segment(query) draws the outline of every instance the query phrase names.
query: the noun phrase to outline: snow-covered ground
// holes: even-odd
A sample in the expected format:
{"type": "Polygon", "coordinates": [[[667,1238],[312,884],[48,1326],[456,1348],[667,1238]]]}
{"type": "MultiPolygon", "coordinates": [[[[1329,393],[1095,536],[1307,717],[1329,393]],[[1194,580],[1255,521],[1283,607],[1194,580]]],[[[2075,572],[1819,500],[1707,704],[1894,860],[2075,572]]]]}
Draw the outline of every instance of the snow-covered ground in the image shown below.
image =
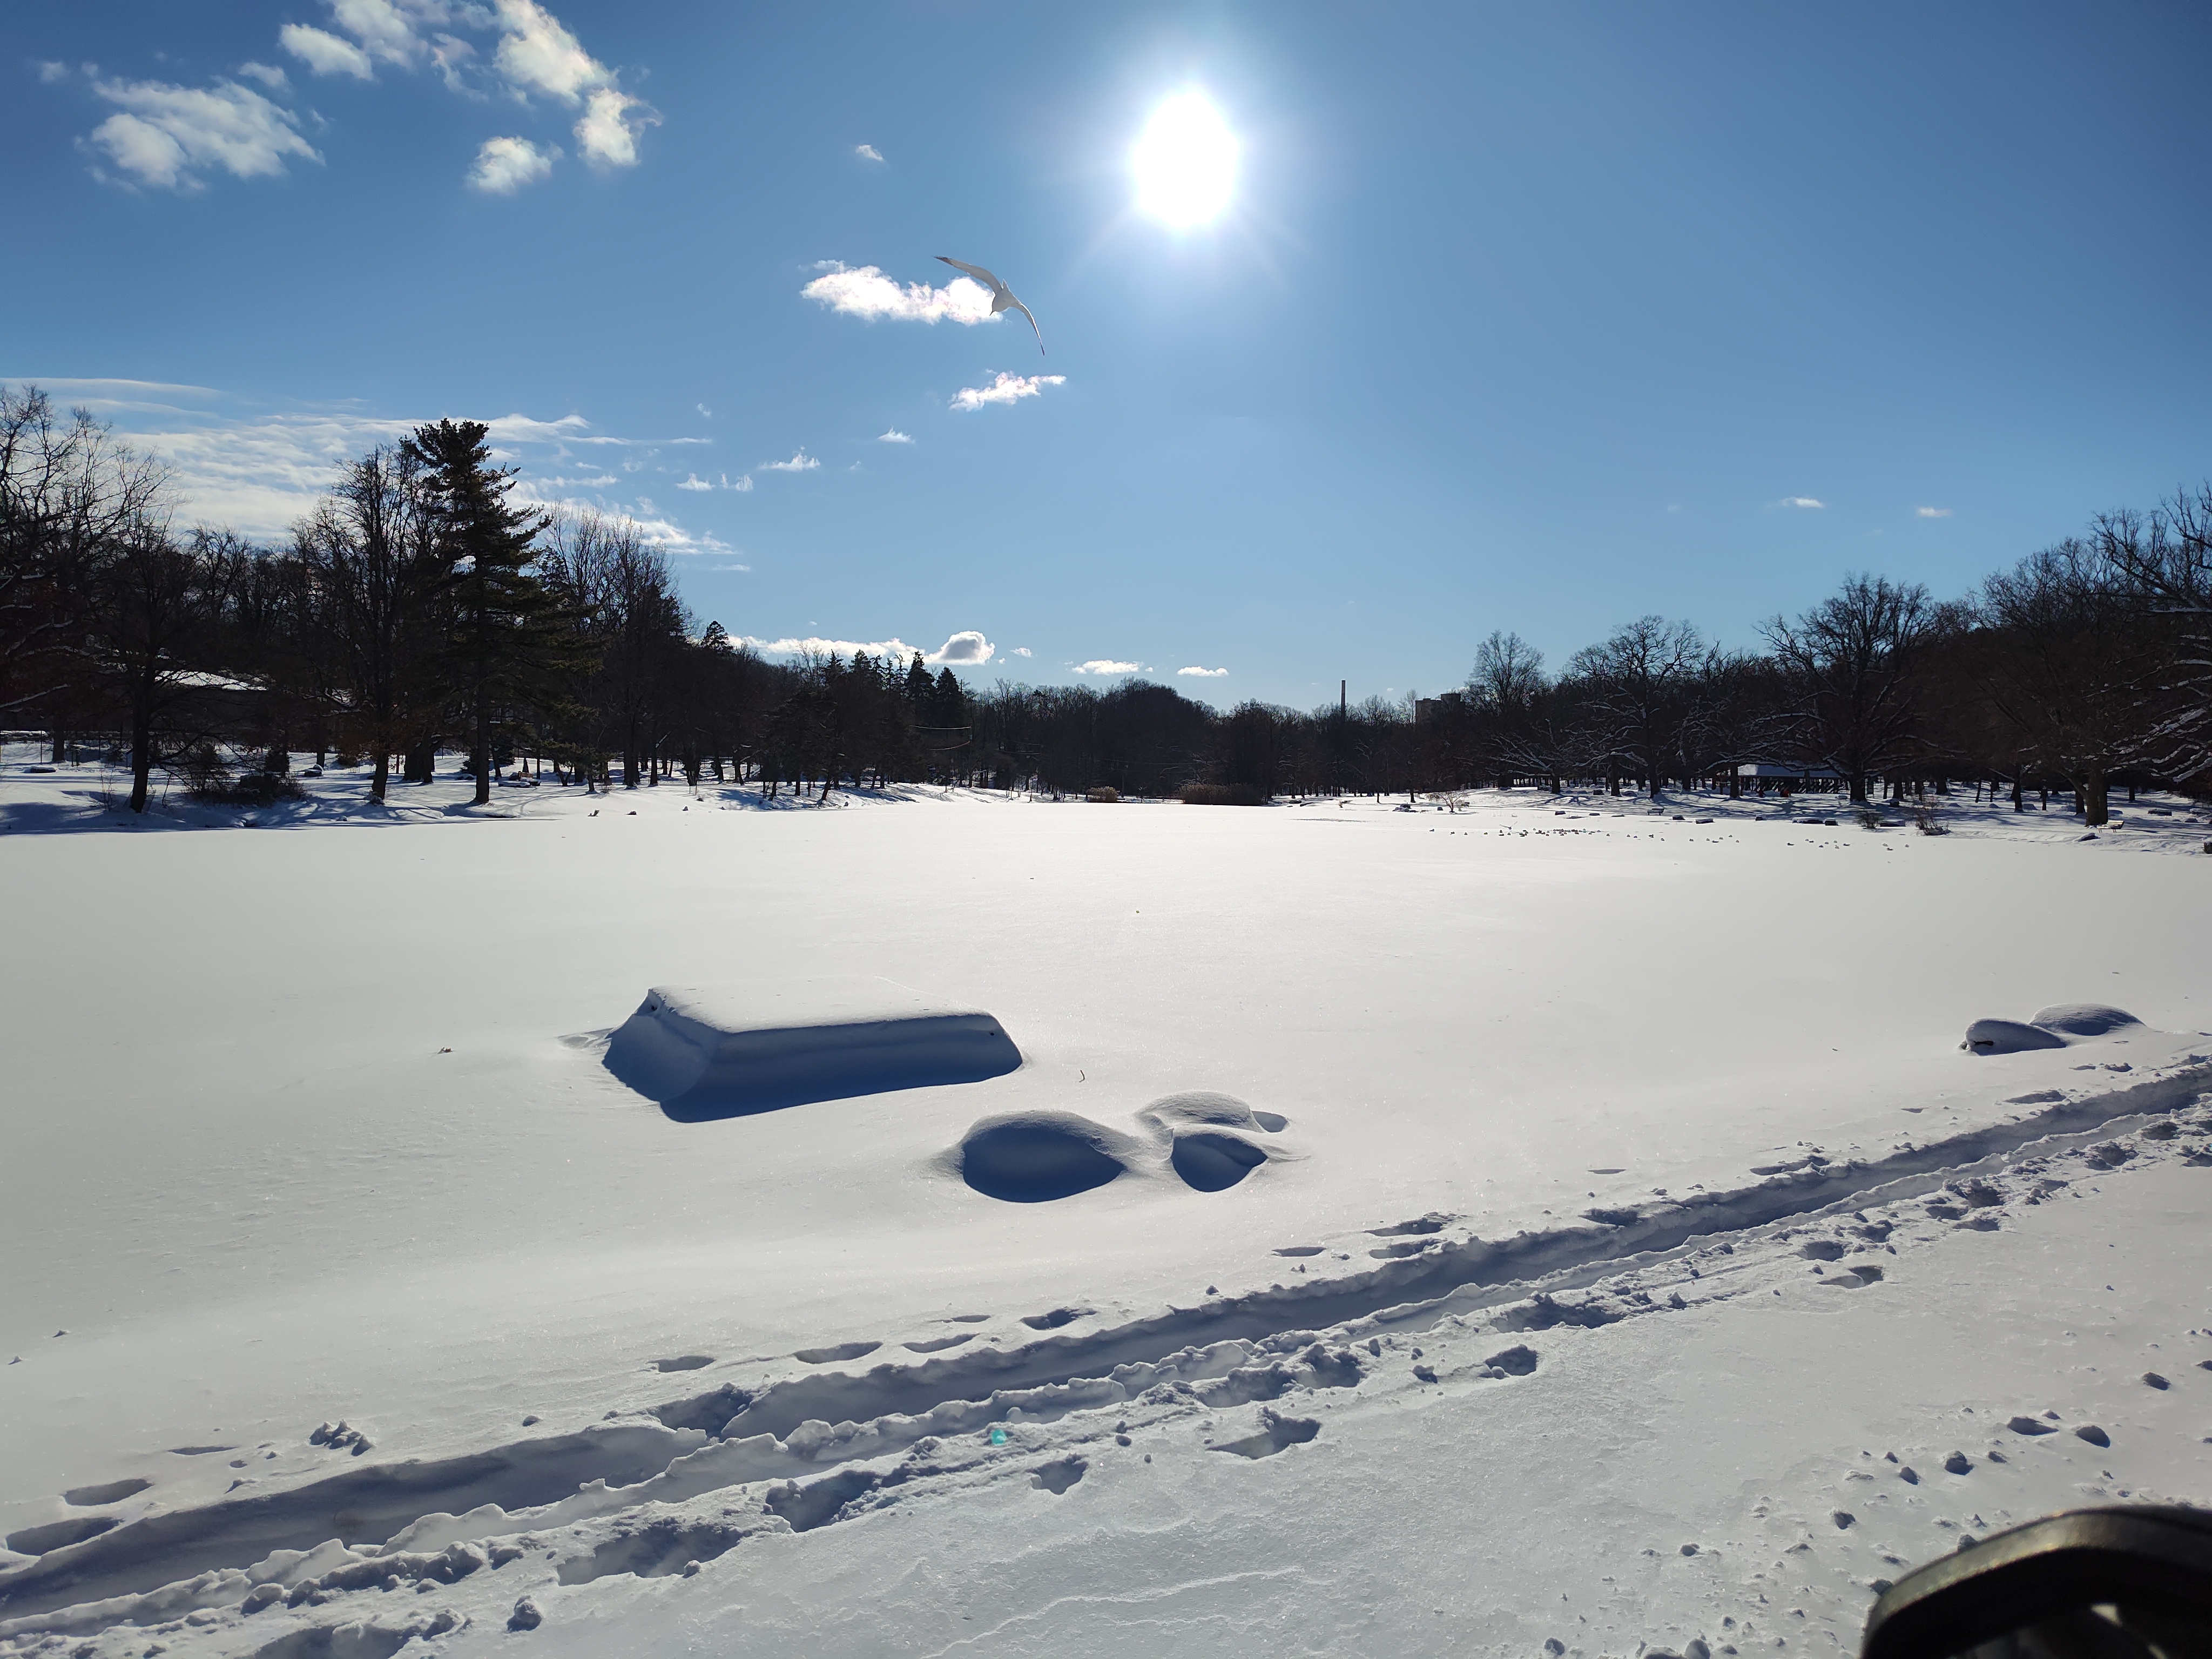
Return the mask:
{"type": "Polygon", "coordinates": [[[0,1199],[0,1642],[52,1652],[1510,1652],[1851,1647],[1874,1583],[1980,1529],[2108,1492],[2212,1501],[2212,823],[2184,801],[2143,800],[2092,842],[2074,819],[1948,799],[1944,836],[1860,825],[1832,804],[1470,793],[1462,811],[1369,800],[1245,809],[1045,802],[912,788],[769,812],[749,793],[505,787],[481,814],[451,780],[366,806],[361,775],[332,773],[276,809],[113,811],[114,779],[9,747],[0,767],[5,1150],[0,1199]],[[864,979],[997,1017],[1024,1060],[1004,1075],[726,1117],[661,1108],[607,1069],[606,1041],[650,989],[864,979]],[[963,1182],[957,1150],[981,1120],[1081,1121],[1127,1172],[1054,1201],[1006,1203],[963,1182]],[[1169,1150],[1195,1121],[1152,1103],[1199,1090],[1233,1096],[1264,1162],[1220,1191],[1190,1183],[1169,1150]],[[2144,1021],[2034,1052],[1963,1053],[1966,1024],[2070,1003],[2118,1005],[2144,1021]]]}

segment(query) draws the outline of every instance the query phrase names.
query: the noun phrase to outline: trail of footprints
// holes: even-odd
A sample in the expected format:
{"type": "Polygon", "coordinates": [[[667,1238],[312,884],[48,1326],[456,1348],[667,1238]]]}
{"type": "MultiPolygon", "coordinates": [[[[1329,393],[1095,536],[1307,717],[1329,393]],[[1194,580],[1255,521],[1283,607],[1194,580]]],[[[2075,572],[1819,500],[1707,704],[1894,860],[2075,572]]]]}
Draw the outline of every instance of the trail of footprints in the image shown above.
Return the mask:
{"type": "MultiPolygon", "coordinates": [[[[394,1596],[433,1597],[482,1575],[514,1575],[520,1595],[506,1618],[509,1629],[533,1629],[546,1616],[532,1586],[586,1584],[610,1575],[693,1576],[761,1531],[807,1532],[921,1499],[954,1502],[963,1492],[1011,1479],[1064,1498],[1104,1459],[1221,1453],[1241,1460],[1267,1460],[1315,1441],[1329,1393],[1368,1386],[1471,1392],[1536,1376],[1541,1352],[1527,1342],[1498,1340],[1565,1325],[1598,1327],[1710,1300],[1780,1291],[1778,1274],[1796,1272],[1820,1293],[1864,1294],[1881,1285],[1899,1245],[1928,1247],[1947,1232],[2002,1229],[2014,1208],[2065,1199],[2075,1182],[2139,1162],[2173,1159],[2212,1168],[2212,1103],[2187,1107],[2118,1135],[1981,1169],[1845,1212],[1838,1207],[1785,1218],[1632,1258],[1625,1253],[1568,1265],[1545,1283],[1463,1281],[1410,1304],[1390,1276],[1421,1265],[1397,1251],[1451,1246],[1437,1213],[1376,1230],[1370,1312],[1322,1327],[1223,1336],[1148,1360],[1019,1373],[1023,1360],[1061,1343],[1071,1364],[1100,1339],[1070,1328],[1094,1316],[1089,1307],[1062,1307],[1021,1318],[1028,1349],[995,1349],[988,1356],[1017,1385],[981,1389],[980,1398],[934,1395],[928,1407],[865,1419],[800,1419],[756,1434],[776,1389],[804,1387],[805,1376],[755,1392],[729,1383],[568,1435],[525,1440],[489,1459],[506,1469],[441,1487],[435,1466],[410,1465],[411,1491],[394,1493],[380,1466],[211,1510],[142,1516],[152,1483],[134,1479],[70,1489],[72,1507],[127,1508],[9,1535],[9,1548],[41,1559],[0,1576],[0,1650],[80,1658],[140,1652],[195,1631],[226,1630],[284,1611],[254,1659],[329,1651],[331,1628],[346,1623],[352,1651],[382,1656],[483,1617],[481,1592],[458,1604],[395,1612],[394,1596]],[[251,1528],[213,1535],[226,1513],[264,1510],[264,1537],[291,1528],[294,1544],[251,1548],[251,1528]],[[332,1510],[356,1516],[345,1544],[326,1536],[332,1510]],[[425,1497],[452,1501],[454,1511],[424,1512],[425,1497]]],[[[1872,1449],[1838,1478],[1839,1498],[1825,1516],[1781,1516],[1763,1503],[1752,1514],[1771,1533],[1802,1522],[1798,1538],[1745,1582],[1757,1601],[1713,1630],[1650,1643],[1644,1659],[1709,1658],[1788,1643],[1793,1613],[1784,1604],[1793,1576],[1808,1583],[1816,1555],[1869,1595],[1925,1545],[1891,1547],[1886,1525],[1939,1497],[1959,1514],[1933,1517],[1936,1529],[1966,1541],[2007,1522],[1990,1471],[2021,1468],[2054,1447],[2092,1457],[2112,1444],[2105,1429],[2055,1404],[2014,1402],[1963,1413],[1957,1445],[1937,1451],[1872,1449]]],[[[953,1315],[945,1336],[919,1337],[904,1344],[919,1366],[879,1367],[869,1377],[959,1364],[993,1315],[953,1315]]],[[[827,1386],[852,1387],[855,1379],[817,1370],[877,1353],[874,1340],[806,1349],[792,1356],[827,1386]]],[[[371,1443],[344,1423],[319,1429],[317,1443],[341,1455],[371,1443]]],[[[1588,1614],[1544,1644],[1553,1654],[1582,1654],[1588,1614]]],[[[656,1374],[708,1369],[713,1355],[684,1354],[647,1362],[656,1374]]],[[[1271,1305],[1279,1316],[1313,1304],[1324,1286],[1290,1292],[1271,1305]]],[[[2131,1486],[2083,1483],[2087,1498],[2154,1498],[2131,1486]]],[[[1678,1546],[1680,1557],[1717,1563],[1724,1553],[1697,1541],[1678,1546]]],[[[1275,1254],[1304,1265],[1327,1245],[1279,1246],[1275,1254]]],[[[951,1374],[973,1395],[989,1371],[951,1374]]],[[[2152,1370],[2140,1386],[2164,1394],[2172,1379],[2152,1370]]],[[[1818,1159],[1775,1181],[1819,1176],[1818,1159]]],[[[230,1447],[178,1447],[179,1455],[205,1455],[230,1447]]],[[[1206,1305],[1248,1311],[1252,1298],[1206,1305]]]]}

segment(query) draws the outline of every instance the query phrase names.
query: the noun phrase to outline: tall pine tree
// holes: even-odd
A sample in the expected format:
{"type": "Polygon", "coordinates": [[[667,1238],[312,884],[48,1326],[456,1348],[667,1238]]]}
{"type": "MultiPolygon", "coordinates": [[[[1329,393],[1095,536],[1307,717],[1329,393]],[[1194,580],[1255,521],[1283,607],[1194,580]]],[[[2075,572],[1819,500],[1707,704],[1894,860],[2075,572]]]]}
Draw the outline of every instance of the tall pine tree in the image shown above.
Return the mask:
{"type": "Polygon", "coordinates": [[[566,710],[575,678],[587,665],[583,637],[537,575],[538,538],[550,525],[548,514],[512,505],[513,471],[493,465],[483,422],[442,421],[416,428],[404,447],[424,467],[435,526],[435,553],[455,615],[447,656],[450,684],[465,718],[478,805],[489,801],[495,738],[501,725],[530,707],[549,714],[566,710]]]}

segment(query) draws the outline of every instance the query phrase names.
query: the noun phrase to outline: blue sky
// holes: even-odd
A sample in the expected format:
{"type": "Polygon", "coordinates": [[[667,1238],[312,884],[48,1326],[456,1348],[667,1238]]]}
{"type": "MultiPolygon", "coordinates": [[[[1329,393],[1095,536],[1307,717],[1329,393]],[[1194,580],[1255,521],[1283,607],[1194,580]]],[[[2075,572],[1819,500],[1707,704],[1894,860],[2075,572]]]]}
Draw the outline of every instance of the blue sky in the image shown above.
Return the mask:
{"type": "Polygon", "coordinates": [[[772,9],[582,0],[331,0],[55,7],[6,0],[5,222],[37,232],[8,263],[0,374],[88,403],[173,459],[195,510],[276,534],[340,453],[438,414],[490,418],[534,493],[634,512],[669,540],[695,610],[759,641],[989,641],[979,675],[1054,681],[1131,664],[1218,702],[1431,690],[1462,678],[1481,635],[1515,628],[1553,659],[1647,611],[1690,617],[1729,644],[1865,568],[1956,592],[2112,506],[2148,503],[2212,471],[2206,191],[2212,179],[2212,15],[2198,5],[1023,6],[955,3],[772,9]],[[1128,151],[1155,106],[1198,88],[1238,139],[1237,187],[1217,220],[1179,232],[1134,209],[1128,151]],[[944,289],[943,252],[997,270],[1036,312],[1049,357],[1020,320],[863,319],[804,292],[836,264],[944,289]],[[1032,394],[963,410],[960,394],[1042,374],[1032,394]]]}

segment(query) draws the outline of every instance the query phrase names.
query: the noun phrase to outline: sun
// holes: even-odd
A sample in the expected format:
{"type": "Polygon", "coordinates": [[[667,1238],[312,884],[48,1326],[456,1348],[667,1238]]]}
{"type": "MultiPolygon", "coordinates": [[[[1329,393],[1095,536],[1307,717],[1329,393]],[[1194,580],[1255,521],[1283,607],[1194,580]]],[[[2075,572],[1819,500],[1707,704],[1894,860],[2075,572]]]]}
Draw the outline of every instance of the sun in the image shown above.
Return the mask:
{"type": "Polygon", "coordinates": [[[1201,92],[1189,89],[1170,97],[1154,110],[1133,147],[1131,157],[1139,209],[1177,230],[1194,228],[1215,218],[1227,204],[1235,187],[1240,144],[1218,112],[1201,92]]]}

